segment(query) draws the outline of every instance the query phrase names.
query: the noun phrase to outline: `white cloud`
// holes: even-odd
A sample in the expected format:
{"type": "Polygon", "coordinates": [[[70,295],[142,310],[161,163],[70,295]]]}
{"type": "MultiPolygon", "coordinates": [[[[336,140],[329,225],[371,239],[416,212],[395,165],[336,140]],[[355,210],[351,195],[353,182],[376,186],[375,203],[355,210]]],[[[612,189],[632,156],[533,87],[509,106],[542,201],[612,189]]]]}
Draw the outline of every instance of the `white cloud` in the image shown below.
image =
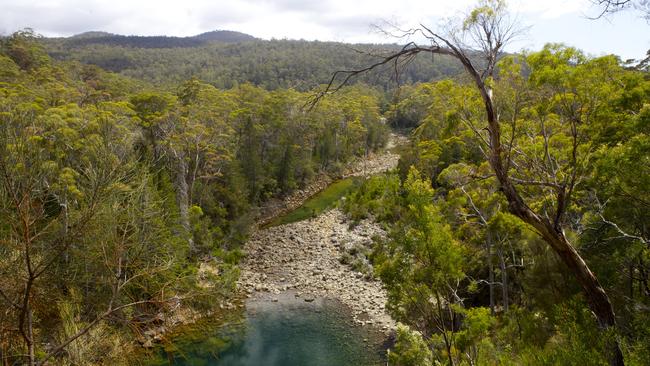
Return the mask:
{"type": "Polygon", "coordinates": [[[580,14],[587,11],[591,8],[592,4],[590,0],[546,0],[542,1],[516,0],[510,3],[510,6],[513,11],[523,14],[521,15],[535,16],[546,19],[551,19],[560,17],[567,14],[580,14]]]}
{"type": "MultiPolygon", "coordinates": [[[[435,26],[445,17],[457,16],[475,4],[474,0],[217,0],[36,0],[32,1],[0,0],[0,31],[6,34],[25,27],[30,27],[48,36],[66,36],[91,30],[100,30],[122,34],[187,36],[217,29],[226,29],[245,32],[260,38],[281,38],[330,40],[350,42],[395,42],[373,32],[371,25],[390,20],[408,28],[423,23],[435,26]]],[[[594,24],[583,23],[586,14],[593,13],[590,0],[510,0],[511,9],[526,24],[536,23],[530,46],[539,48],[546,40],[544,35],[559,31],[573,44],[579,47],[590,45],[594,24]],[[547,29],[550,23],[567,29],[547,29]]],[[[648,27],[643,21],[619,21],[608,33],[617,41],[600,43],[593,52],[613,51],[619,53],[628,53],[630,57],[644,55],[648,39],[637,39],[645,32],[630,27],[648,27]]]]}

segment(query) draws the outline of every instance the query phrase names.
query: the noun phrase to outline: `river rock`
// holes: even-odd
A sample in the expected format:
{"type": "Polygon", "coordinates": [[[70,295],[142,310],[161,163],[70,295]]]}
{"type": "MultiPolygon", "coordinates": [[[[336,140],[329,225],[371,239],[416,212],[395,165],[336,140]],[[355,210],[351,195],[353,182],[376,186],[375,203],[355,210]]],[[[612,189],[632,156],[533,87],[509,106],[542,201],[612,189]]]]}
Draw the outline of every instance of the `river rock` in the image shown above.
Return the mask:
{"type": "MultiPolygon", "coordinates": [[[[351,229],[342,211],[334,209],[308,220],[257,231],[253,233],[244,248],[249,254],[241,264],[239,287],[254,294],[270,289],[271,293],[279,295],[284,291],[295,291],[294,297],[302,297],[307,302],[311,302],[320,297],[337,299],[349,307],[354,315],[359,315],[366,310],[367,314],[363,319],[370,319],[372,325],[385,324],[392,329],[395,323],[386,313],[384,307],[387,298],[386,293],[381,283],[371,277],[367,280],[364,274],[353,270],[348,266],[339,262],[341,251],[337,248],[343,243],[350,248],[357,246],[370,246],[372,242],[369,237],[387,235],[380,227],[370,221],[363,221],[351,229]],[[292,239],[283,244],[283,238],[292,239]],[[285,263],[289,258],[292,260],[290,265],[285,263]]],[[[355,324],[366,325],[366,321],[357,319],[355,324]]]]}
{"type": "MultiPolygon", "coordinates": [[[[287,291],[293,291],[296,298],[303,297],[307,303],[319,298],[330,298],[337,299],[350,308],[355,323],[364,325],[366,321],[356,318],[365,311],[363,318],[375,325],[394,329],[395,323],[385,311],[386,291],[379,281],[352,270],[348,265],[338,262],[342,250],[363,247],[370,248],[374,237],[385,237],[386,233],[380,226],[370,220],[365,220],[352,227],[344,214],[339,209],[333,209],[308,220],[275,227],[254,230],[243,250],[247,255],[240,265],[241,273],[238,283],[239,288],[257,298],[263,298],[262,290],[277,294],[287,291]]],[[[321,174],[309,186],[292,194],[283,201],[271,200],[262,208],[258,223],[261,227],[280,215],[298,207],[308,198],[328,186],[332,181],[331,177],[321,174]]],[[[368,176],[394,168],[400,156],[389,152],[368,155],[367,159],[355,162],[343,171],[342,177],[359,176],[368,176]]],[[[389,144],[393,146],[404,138],[392,134],[389,144]]],[[[265,301],[274,301],[275,296],[265,301]]]]}

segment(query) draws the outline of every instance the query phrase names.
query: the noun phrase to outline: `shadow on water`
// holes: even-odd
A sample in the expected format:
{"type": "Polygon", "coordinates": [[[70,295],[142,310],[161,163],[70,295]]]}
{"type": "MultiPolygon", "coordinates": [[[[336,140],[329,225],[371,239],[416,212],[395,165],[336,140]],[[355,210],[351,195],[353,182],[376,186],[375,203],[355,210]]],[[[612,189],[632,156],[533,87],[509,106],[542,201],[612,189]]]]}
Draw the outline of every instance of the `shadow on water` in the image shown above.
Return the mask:
{"type": "Polygon", "coordinates": [[[199,337],[194,335],[188,340],[186,335],[181,334],[166,347],[160,350],[158,361],[150,365],[262,366],[370,366],[381,365],[385,363],[382,343],[385,339],[381,334],[366,327],[360,327],[352,324],[350,315],[341,304],[333,300],[319,299],[309,303],[292,295],[284,295],[274,302],[267,299],[248,303],[244,319],[208,330],[204,325],[199,337]]]}

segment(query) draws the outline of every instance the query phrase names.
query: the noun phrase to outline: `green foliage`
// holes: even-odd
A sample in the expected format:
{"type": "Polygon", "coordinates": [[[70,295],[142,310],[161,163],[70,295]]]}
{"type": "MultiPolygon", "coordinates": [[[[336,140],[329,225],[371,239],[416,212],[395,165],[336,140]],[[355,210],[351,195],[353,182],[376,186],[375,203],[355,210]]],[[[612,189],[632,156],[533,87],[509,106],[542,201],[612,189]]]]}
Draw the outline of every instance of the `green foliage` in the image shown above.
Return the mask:
{"type": "Polygon", "coordinates": [[[422,335],[412,330],[407,326],[402,324],[398,324],[396,335],[395,347],[389,352],[388,358],[389,364],[397,366],[425,366],[434,364],[433,361],[433,356],[428,346],[422,338],[422,335]]]}
{"type": "Polygon", "coordinates": [[[269,226],[277,226],[299,221],[316,216],[328,209],[333,207],[339,200],[347,194],[355,189],[359,184],[359,180],[355,178],[347,178],[338,181],[332,184],[306,201],[303,205],[287,214],[279,217],[269,224],[269,226]]]}
{"type": "MultiPolygon", "coordinates": [[[[403,97],[388,109],[392,124],[414,127],[410,144],[401,152],[399,179],[382,177],[371,179],[347,199],[343,207],[354,220],[371,216],[380,220],[391,229],[390,241],[375,243],[372,260],[389,291],[388,308],[394,317],[419,332],[436,362],[451,364],[604,364],[608,358],[606,338],[620,338],[627,363],[641,364],[646,351],[649,270],[648,237],[649,148],[648,131],[650,92],[647,74],[622,68],[614,56],[592,58],[575,49],[555,44],[536,52],[501,59],[497,78],[489,81],[501,124],[502,155],[508,174],[525,203],[540,216],[562,228],[600,280],[613,303],[620,327],[616,335],[602,334],[580,294],[582,290],[553,251],[528,226],[508,212],[508,206],[483,152],[489,149],[483,101],[473,87],[461,82],[443,81],[404,88],[403,97]],[[415,168],[426,179],[416,179],[415,168]]],[[[468,17],[468,26],[494,15],[501,3],[489,1],[468,17]]]]}
{"type": "Polygon", "coordinates": [[[490,330],[497,321],[490,315],[490,309],[483,307],[476,307],[468,309],[456,309],[463,317],[463,324],[461,330],[457,332],[456,339],[456,346],[459,351],[468,362],[470,364],[476,364],[479,360],[488,358],[483,355],[484,351],[483,348],[490,349],[490,330]]]}
{"type": "Polygon", "coordinates": [[[386,175],[377,175],[369,178],[357,189],[349,193],[346,198],[342,203],[342,207],[354,221],[360,221],[371,216],[379,221],[390,221],[398,218],[398,211],[397,213],[399,195],[401,187],[399,177],[395,174],[390,174],[386,175]]]}
{"type": "Polygon", "coordinates": [[[13,60],[22,70],[31,71],[48,63],[49,59],[45,51],[40,43],[33,41],[40,37],[29,28],[14,33],[10,36],[2,40],[0,44],[0,48],[4,54],[13,60]]]}
{"type": "MultiPolygon", "coordinates": [[[[204,311],[232,295],[239,272],[240,248],[254,219],[254,208],[269,199],[285,197],[322,173],[337,173],[346,162],[383,147],[389,131],[382,121],[384,79],[365,79],[380,89],[360,84],[346,88],[305,111],[310,89],[327,80],[332,70],[350,68],[367,61],[332,44],[297,41],[254,41],[244,44],[199,43],[188,48],[128,48],[108,42],[51,40],[45,44],[53,55],[111,67],[123,74],[166,85],[168,90],[153,90],[149,85],[75,62],[57,63],[48,57],[34,32],[27,30],[2,39],[0,48],[0,299],[4,312],[0,320],[0,350],[9,363],[21,363],[31,342],[39,359],[46,357],[45,343],[60,344],[90,324],[96,325],[50,362],[86,364],[117,361],[114,351],[180,303],[204,311]],[[108,307],[134,304],[103,317],[108,307]]],[[[379,275],[389,294],[387,309],[401,323],[389,361],[398,365],[449,364],[602,364],[606,358],[604,339],[580,295],[580,288],[550,249],[527,226],[506,211],[508,206],[483,155],[488,147],[483,101],[474,88],[460,81],[443,81],[406,86],[388,110],[388,120],[393,126],[415,128],[395,173],[372,177],[358,187],[351,179],[337,183],[282,223],[315,215],[346,194],[341,206],[354,221],[372,217],[389,228],[389,237],[368,247],[349,247],[340,260],[368,276],[379,275]]],[[[592,58],[575,49],[554,43],[537,52],[501,58],[498,76],[489,80],[501,124],[503,153],[507,171],[528,208],[564,230],[602,282],[616,310],[627,363],[647,363],[650,256],[648,238],[650,175],[650,84],[647,74],[624,69],[613,56],[592,58]]],[[[424,72],[418,58],[406,75],[407,81],[426,81],[459,70],[445,58],[438,69],[424,72]]],[[[465,28],[487,21],[503,10],[502,1],[485,1],[466,19],[465,28]]]]}
{"type": "MultiPolygon", "coordinates": [[[[181,307],[207,312],[233,295],[243,253],[240,247],[254,219],[254,207],[273,197],[279,197],[300,188],[322,172],[332,172],[351,159],[383,147],[388,131],[379,118],[379,93],[365,86],[351,87],[309,112],[302,108],[310,94],[287,90],[269,91],[247,84],[225,91],[192,79],[178,86],[175,93],[156,90],[90,66],[50,61],[32,33],[20,32],[2,40],[0,58],[0,148],[0,274],[0,302],[6,311],[0,319],[0,353],[12,363],[21,363],[31,347],[37,358],[55,357],[48,362],[90,364],[114,360],[112,352],[181,307]],[[47,354],[79,332],[83,336],[69,345],[70,353],[47,354]],[[94,349],[83,342],[105,335],[105,341],[93,341],[94,349]]],[[[318,203],[318,210],[328,206],[354,184],[351,180],[332,187],[326,203],[318,203]]]]}
{"type": "MultiPolygon", "coordinates": [[[[256,40],[229,43],[219,42],[200,42],[192,39],[193,43],[178,48],[176,42],[184,39],[145,39],[153,37],[133,37],[135,42],[124,44],[128,37],[118,38],[114,42],[105,36],[82,40],[71,38],[42,40],[48,51],[54,58],[96,65],[104,69],[163,86],[172,86],[194,77],[222,89],[229,89],[248,83],[270,90],[293,88],[304,92],[328,82],[333,71],[354,69],[369,64],[374,57],[356,50],[366,50],[370,53],[400,48],[396,45],[348,45],[331,42],[313,42],[301,40],[256,40]],[[148,40],[159,43],[154,48],[144,45],[148,40]]],[[[461,69],[459,64],[444,56],[440,57],[435,64],[431,64],[430,59],[423,54],[414,60],[400,74],[400,83],[424,82],[458,74],[461,69]]],[[[385,69],[358,77],[360,81],[388,91],[396,86],[390,71],[385,69]]]]}
{"type": "Polygon", "coordinates": [[[493,19],[498,19],[499,14],[503,14],[506,10],[506,2],[503,0],[482,0],[472,10],[463,23],[463,29],[466,30],[477,24],[486,23],[493,19]]]}
{"type": "Polygon", "coordinates": [[[132,104],[132,108],[136,113],[144,127],[150,127],[166,113],[174,103],[173,95],[162,94],[147,92],[149,93],[141,93],[130,98],[130,103],[132,104]]]}

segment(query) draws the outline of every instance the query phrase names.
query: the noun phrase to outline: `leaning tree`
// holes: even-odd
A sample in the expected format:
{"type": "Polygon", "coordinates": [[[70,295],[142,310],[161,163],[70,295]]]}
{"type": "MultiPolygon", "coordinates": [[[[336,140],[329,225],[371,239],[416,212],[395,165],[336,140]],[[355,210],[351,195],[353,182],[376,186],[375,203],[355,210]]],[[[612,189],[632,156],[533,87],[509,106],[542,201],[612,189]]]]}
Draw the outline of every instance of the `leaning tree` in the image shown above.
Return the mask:
{"type": "MultiPolygon", "coordinates": [[[[485,156],[508,204],[508,211],[533,228],[558,256],[579,284],[586,299],[601,328],[609,339],[611,365],[623,365],[624,361],[616,333],[616,320],[614,311],[607,294],[592,271],[565,234],[567,209],[581,174],[578,159],[569,159],[566,176],[559,180],[554,177],[534,177],[530,179],[521,179],[521,175],[517,173],[511,140],[503,133],[492,85],[497,76],[497,62],[504,51],[504,47],[523,31],[510,16],[503,0],[482,0],[459,25],[444,33],[439,33],[424,25],[410,30],[395,30],[400,38],[410,38],[417,35],[426,40],[426,45],[411,41],[398,51],[383,55],[374,63],[366,67],[354,70],[341,70],[334,73],[324,90],[315,96],[314,103],[327,94],[336,92],[356,76],[377,69],[388,66],[397,70],[419,54],[446,55],[459,61],[479,92],[484,106],[485,116],[484,126],[472,128],[485,146],[485,156]],[[552,207],[537,208],[521,193],[531,186],[540,187],[552,196],[552,207]]],[[[573,141],[573,156],[579,155],[577,125],[581,121],[571,121],[571,137],[573,141]]]]}

